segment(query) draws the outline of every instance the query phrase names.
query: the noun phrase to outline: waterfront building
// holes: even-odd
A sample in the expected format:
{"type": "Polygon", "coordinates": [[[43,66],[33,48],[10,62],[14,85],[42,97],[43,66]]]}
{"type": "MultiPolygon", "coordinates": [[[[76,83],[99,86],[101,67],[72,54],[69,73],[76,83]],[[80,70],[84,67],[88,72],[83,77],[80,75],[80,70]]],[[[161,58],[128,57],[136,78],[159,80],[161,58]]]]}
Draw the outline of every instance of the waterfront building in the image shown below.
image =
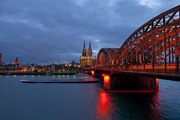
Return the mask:
{"type": "Polygon", "coordinates": [[[0,53],[0,64],[2,64],[2,53],[0,53]]]}
{"type": "Polygon", "coordinates": [[[13,64],[1,64],[0,67],[0,72],[11,72],[16,70],[17,66],[13,64]]]}
{"type": "Polygon", "coordinates": [[[82,56],[80,58],[80,66],[83,68],[87,68],[91,66],[94,66],[95,65],[96,57],[94,56],[92,56],[92,52],[91,43],[89,43],[88,53],[86,55],[86,51],[85,42],[84,40],[83,52],[82,50],[82,56]]]}

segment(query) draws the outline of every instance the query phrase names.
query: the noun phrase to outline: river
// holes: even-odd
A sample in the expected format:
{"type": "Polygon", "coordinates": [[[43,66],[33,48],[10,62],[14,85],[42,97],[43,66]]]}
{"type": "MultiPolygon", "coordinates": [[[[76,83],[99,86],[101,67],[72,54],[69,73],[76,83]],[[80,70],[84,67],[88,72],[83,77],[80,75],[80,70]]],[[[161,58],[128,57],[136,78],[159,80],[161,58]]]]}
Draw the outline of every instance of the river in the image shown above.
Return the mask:
{"type": "Polygon", "coordinates": [[[90,80],[94,80],[88,75],[71,75],[35,76],[33,75],[19,76],[13,75],[15,76],[0,76],[0,120],[162,120],[166,119],[171,120],[180,120],[180,82],[176,81],[164,80],[159,79],[159,84],[160,90],[156,93],[142,93],[112,92],[114,93],[103,90],[103,85],[100,83],[61,83],[23,83],[19,80],[46,81],[69,81],[90,80]]]}

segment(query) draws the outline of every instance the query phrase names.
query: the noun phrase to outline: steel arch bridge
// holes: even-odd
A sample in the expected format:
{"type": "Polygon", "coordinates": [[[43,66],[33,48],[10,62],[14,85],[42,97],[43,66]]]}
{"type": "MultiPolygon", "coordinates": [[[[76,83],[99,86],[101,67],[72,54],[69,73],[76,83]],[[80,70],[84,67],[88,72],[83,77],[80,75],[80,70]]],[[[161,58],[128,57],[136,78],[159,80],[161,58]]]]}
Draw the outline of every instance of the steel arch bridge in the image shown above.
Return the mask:
{"type": "Polygon", "coordinates": [[[113,59],[117,53],[119,49],[120,48],[101,48],[98,54],[96,62],[96,67],[112,67],[113,65],[113,59]]]}
{"type": "Polygon", "coordinates": [[[175,7],[165,12],[164,12],[148,21],[131,34],[125,41],[119,49],[115,48],[103,48],[99,51],[96,62],[96,68],[100,67],[107,68],[121,69],[132,70],[146,70],[153,71],[172,72],[179,71],[180,53],[180,5],[179,5],[175,7]]]}

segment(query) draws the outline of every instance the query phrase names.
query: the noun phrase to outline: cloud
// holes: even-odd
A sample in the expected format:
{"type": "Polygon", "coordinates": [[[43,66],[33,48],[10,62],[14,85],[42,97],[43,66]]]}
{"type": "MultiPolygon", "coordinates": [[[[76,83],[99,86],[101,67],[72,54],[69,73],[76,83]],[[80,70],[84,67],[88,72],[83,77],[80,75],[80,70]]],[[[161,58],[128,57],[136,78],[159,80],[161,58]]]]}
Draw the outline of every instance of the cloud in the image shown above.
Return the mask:
{"type": "Polygon", "coordinates": [[[155,7],[161,6],[161,1],[159,0],[138,0],[139,4],[142,5],[146,6],[153,9],[153,8],[157,8],[155,7]]]}
{"type": "Polygon", "coordinates": [[[88,47],[88,43],[91,42],[93,51],[93,55],[97,55],[98,51],[102,48],[111,47],[117,48],[121,46],[128,36],[139,27],[150,19],[167,10],[179,4],[179,0],[175,0],[171,1],[167,0],[164,2],[161,0],[152,0],[150,3],[150,0],[107,0],[105,3],[104,0],[50,0],[0,0],[0,51],[3,55],[3,62],[15,61],[15,56],[19,58],[20,63],[30,63],[34,62],[39,63],[47,63],[47,64],[58,61],[64,62],[67,61],[71,62],[74,58],[78,62],[82,51],[84,40],[86,41],[86,47],[88,47]]]}

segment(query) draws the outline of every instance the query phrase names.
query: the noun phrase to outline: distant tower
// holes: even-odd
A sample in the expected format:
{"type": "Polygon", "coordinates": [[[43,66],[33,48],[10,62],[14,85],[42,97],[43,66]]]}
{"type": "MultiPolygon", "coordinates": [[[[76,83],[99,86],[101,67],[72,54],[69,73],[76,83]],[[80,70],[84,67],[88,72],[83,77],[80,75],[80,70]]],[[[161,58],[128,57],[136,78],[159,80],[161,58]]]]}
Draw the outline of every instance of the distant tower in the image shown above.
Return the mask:
{"type": "Polygon", "coordinates": [[[85,42],[84,40],[84,45],[83,49],[82,56],[86,56],[86,50],[85,46],[85,42]]]}
{"type": "Polygon", "coordinates": [[[2,64],[2,53],[0,53],[0,64],[2,64]]]}
{"type": "Polygon", "coordinates": [[[19,63],[18,58],[16,56],[15,64],[18,65],[19,63]]]}
{"type": "Polygon", "coordinates": [[[89,43],[88,56],[92,56],[92,54],[91,43],[89,43]]]}
{"type": "Polygon", "coordinates": [[[72,63],[73,66],[75,64],[75,60],[73,60],[72,63]]]}

